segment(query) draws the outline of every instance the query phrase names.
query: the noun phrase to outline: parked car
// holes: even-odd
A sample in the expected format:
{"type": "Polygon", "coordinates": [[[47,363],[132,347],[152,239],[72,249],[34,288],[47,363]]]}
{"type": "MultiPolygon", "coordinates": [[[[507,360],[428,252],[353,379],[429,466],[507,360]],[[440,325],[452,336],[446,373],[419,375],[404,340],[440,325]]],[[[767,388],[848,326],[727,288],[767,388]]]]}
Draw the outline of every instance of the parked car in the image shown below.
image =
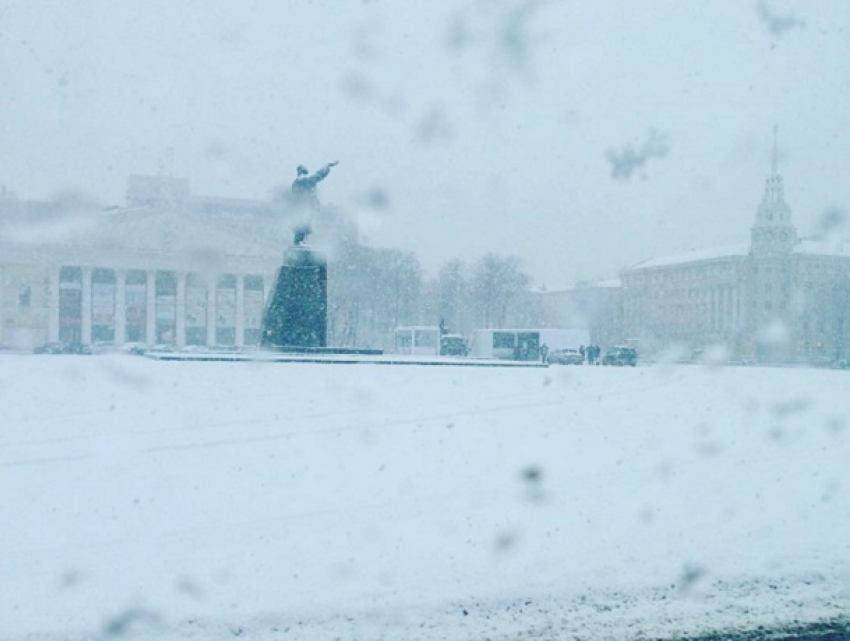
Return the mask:
{"type": "Polygon", "coordinates": [[[93,352],[91,345],[84,344],[79,342],[72,342],[64,344],[62,353],[69,354],[82,354],[91,355],[93,352]]]}
{"type": "Polygon", "coordinates": [[[38,354],[59,354],[63,353],[63,347],[62,343],[56,342],[47,342],[34,348],[33,353],[38,354]]]}
{"type": "Polygon", "coordinates": [[[91,344],[91,349],[93,354],[103,354],[112,353],[118,351],[118,347],[116,346],[114,342],[108,341],[97,341],[91,344]]]}
{"type": "Polygon", "coordinates": [[[51,341],[37,347],[32,351],[36,354],[92,354],[92,350],[91,346],[76,342],[64,343],[51,341]]]}
{"type": "Polygon", "coordinates": [[[146,344],[142,342],[129,342],[121,345],[121,351],[124,353],[134,355],[145,355],[148,349],[146,344]]]}
{"type": "Polygon", "coordinates": [[[177,351],[175,345],[170,344],[159,343],[161,344],[156,344],[147,349],[147,353],[172,353],[177,351]]]}
{"type": "Polygon", "coordinates": [[[551,364],[572,365],[580,365],[584,363],[584,355],[577,350],[576,349],[565,349],[555,349],[548,353],[547,362],[551,364]]]}
{"type": "Polygon", "coordinates": [[[618,346],[610,349],[605,353],[602,359],[603,366],[635,366],[638,358],[636,350],[633,348],[625,346],[618,346]]]}

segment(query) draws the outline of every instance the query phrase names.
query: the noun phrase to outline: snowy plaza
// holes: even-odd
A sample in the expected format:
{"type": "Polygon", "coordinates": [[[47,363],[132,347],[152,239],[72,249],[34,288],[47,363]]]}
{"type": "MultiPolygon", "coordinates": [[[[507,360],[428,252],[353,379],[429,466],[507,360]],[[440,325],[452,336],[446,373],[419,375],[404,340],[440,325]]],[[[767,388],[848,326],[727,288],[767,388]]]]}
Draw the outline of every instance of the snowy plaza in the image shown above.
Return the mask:
{"type": "Polygon", "coordinates": [[[321,639],[504,639],[526,634],[540,638],[648,638],[839,616],[850,609],[850,515],[846,508],[850,482],[847,371],[781,368],[688,366],[498,368],[157,361],[128,355],[46,356],[0,355],[0,399],[5,410],[0,440],[0,550],[0,639],[188,638],[321,639]]]}

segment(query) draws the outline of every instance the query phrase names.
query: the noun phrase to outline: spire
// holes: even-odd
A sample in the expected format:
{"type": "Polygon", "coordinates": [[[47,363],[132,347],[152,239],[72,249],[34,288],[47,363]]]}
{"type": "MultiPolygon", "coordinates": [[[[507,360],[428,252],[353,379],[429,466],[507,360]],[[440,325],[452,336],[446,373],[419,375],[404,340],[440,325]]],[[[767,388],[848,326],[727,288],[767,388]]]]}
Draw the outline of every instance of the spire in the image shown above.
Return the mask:
{"type": "Polygon", "coordinates": [[[777,142],[778,125],[774,123],[773,130],[773,142],[772,165],[772,174],[777,176],[778,172],[777,142]]]}
{"type": "Polygon", "coordinates": [[[757,216],[757,224],[778,225],[789,225],[791,212],[784,199],[783,188],[783,179],[778,170],[778,153],[777,149],[778,125],[774,124],[773,129],[773,146],[771,158],[771,172],[766,179],[765,190],[762,202],[758,209],[757,216]]]}

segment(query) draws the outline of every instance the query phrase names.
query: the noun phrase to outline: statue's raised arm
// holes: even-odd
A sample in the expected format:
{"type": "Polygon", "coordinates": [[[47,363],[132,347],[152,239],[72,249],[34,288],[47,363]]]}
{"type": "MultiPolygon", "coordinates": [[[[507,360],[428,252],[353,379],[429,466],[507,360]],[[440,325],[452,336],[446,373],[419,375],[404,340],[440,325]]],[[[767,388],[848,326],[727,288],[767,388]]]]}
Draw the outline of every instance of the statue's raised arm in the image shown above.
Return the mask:
{"type": "Polygon", "coordinates": [[[316,183],[324,179],[330,172],[331,168],[337,165],[339,161],[334,161],[327,164],[317,171],[312,178],[316,183]]]}

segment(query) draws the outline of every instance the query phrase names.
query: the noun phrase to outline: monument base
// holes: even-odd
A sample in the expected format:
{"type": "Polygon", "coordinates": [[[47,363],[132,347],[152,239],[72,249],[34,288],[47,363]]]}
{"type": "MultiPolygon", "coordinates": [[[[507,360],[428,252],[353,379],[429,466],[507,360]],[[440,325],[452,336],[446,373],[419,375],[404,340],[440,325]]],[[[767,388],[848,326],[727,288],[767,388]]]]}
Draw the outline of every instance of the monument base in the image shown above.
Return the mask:
{"type": "Polygon", "coordinates": [[[325,348],[327,344],[327,267],[325,257],[304,245],[293,245],[285,250],[282,265],[277,274],[275,289],[268,300],[263,319],[261,347],[288,351],[308,349],[325,348]]]}
{"type": "Polygon", "coordinates": [[[291,354],[320,355],[363,355],[367,356],[382,355],[384,350],[376,349],[363,349],[330,347],[313,347],[291,346],[265,346],[265,350],[291,354]]]}

